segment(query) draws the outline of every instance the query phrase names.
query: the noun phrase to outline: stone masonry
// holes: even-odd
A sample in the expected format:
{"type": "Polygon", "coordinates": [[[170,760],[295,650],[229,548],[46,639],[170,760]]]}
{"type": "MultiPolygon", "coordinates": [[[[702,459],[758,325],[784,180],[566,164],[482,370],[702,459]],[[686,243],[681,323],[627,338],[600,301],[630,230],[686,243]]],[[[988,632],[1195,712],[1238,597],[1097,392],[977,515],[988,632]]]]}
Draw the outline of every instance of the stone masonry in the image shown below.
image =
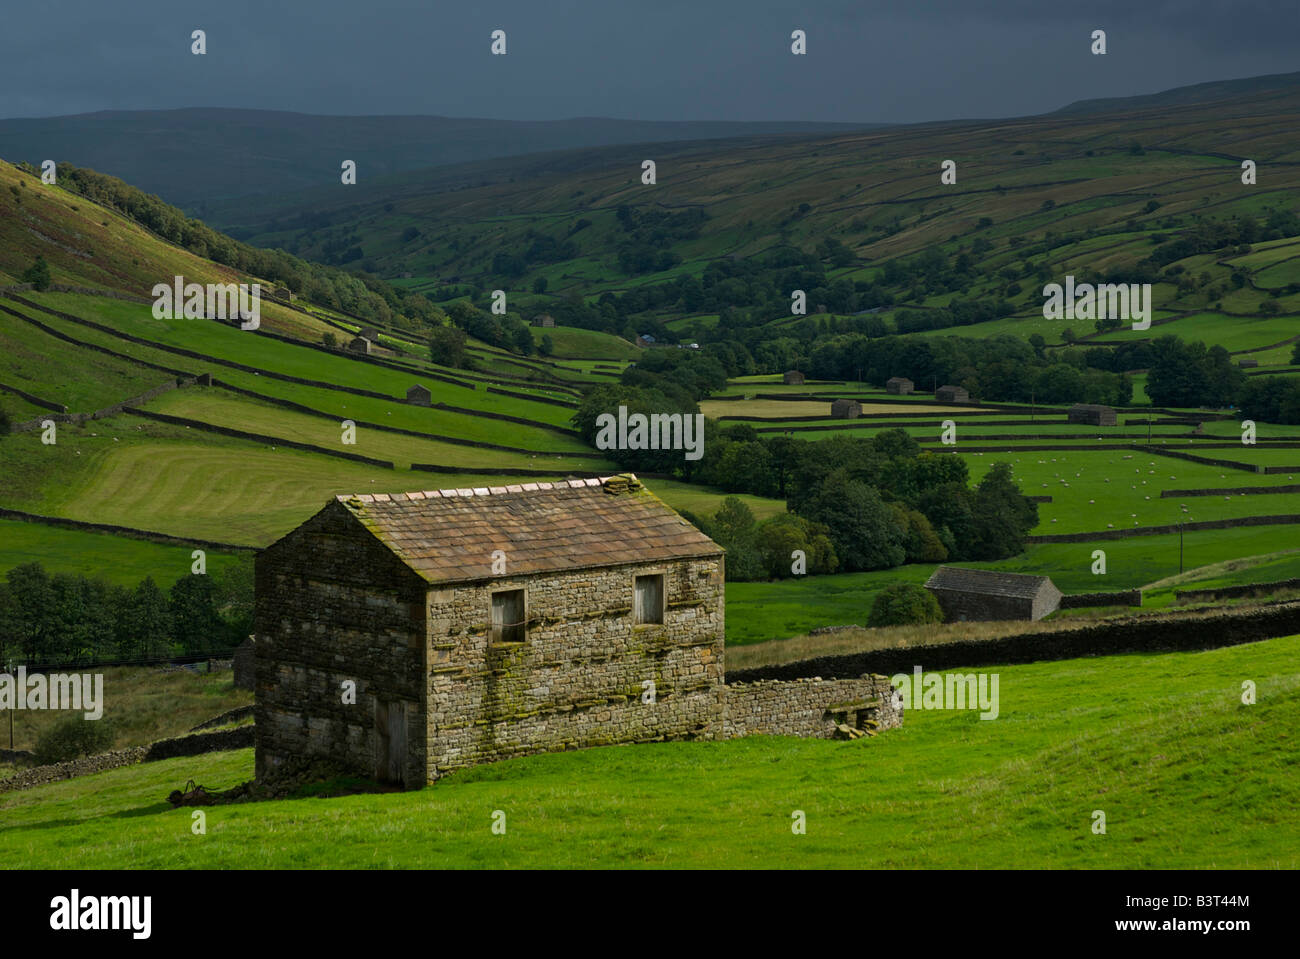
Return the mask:
{"type": "Polygon", "coordinates": [[[758,733],[830,737],[851,729],[872,733],[899,722],[884,678],[726,686],[724,670],[724,583],[722,550],[626,474],[618,477],[478,489],[338,498],[297,529],[259,554],[256,564],[256,676],[257,776],[263,779],[284,761],[315,755],[337,760],[362,775],[418,787],[458,768],[518,755],[610,744],[692,739],[713,740],[758,733]]]}

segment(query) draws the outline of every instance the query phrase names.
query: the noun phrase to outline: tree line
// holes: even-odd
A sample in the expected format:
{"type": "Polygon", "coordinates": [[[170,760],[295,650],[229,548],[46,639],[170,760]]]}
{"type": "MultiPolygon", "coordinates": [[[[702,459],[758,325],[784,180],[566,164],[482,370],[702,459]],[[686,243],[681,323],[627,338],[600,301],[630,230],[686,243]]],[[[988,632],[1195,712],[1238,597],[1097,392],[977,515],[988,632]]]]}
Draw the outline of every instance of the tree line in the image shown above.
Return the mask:
{"type": "Polygon", "coordinates": [[[226,653],[245,639],[253,629],[252,563],[237,563],[213,575],[186,575],[165,591],[149,576],[131,588],[75,573],[49,573],[39,561],[13,567],[0,584],[0,665],[53,665],[166,658],[174,656],[226,653]]]}

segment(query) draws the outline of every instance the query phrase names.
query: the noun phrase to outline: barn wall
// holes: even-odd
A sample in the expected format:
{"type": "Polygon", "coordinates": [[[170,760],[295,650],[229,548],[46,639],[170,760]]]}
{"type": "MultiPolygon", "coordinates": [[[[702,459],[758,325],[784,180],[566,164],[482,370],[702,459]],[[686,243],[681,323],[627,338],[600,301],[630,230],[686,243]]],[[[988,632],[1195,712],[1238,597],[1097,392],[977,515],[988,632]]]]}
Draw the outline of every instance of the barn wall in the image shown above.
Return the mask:
{"type": "Polygon", "coordinates": [[[1029,620],[1035,618],[1031,600],[1018,598],[934,588],[932,592],[938,601],[947,621],[1029,620]]]}
{"type": "Polygon", "coordinates": [[[494,581],[430,590],[428,602],[428,656],[427,777],[430,781],[453,769],[517,755],[606,744],[682,738],[714,739],[723,734],[723,559],[714,558],[566,572],[539,577],[500,577],[494,581]],[[526,589],[528,639],[518,644],[490,644],[491,592],[517,588],[526,589]],[[664,625],[633,625],[633,576],[658,572],[665,574],[664,625]],[[655,704],[642,703],[644,681],[654,681],[655,704]]]}
{"type": "Polygon", "coordinates": [[[425,585],[339,504],[334,503],[256,558],[256,767],[259,780],[287,759],[313,756],[331,759],[368,778],[373,777],[382,736],[375,721],[377,699],[407,703],[407,746],[403,781],[407,786],[424,784],[424,744],[423,701],[425,585]],[[343,682],[356,682],[356,703],[343,703],[343,682]]]}

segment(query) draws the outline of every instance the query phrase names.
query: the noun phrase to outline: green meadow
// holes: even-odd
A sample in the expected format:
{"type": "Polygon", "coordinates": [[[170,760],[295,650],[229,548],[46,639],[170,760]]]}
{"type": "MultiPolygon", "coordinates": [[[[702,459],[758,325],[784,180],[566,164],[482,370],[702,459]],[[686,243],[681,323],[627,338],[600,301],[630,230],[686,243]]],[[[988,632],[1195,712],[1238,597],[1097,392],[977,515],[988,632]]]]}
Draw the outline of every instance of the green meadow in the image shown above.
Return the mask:
{"type": "Polygon", "coordinates": [[[1292,637],[1204,652],[1121,656],[999,667],[999,717],[982,722],[975,711],[908,711],[900,728],[853,742],[762,737],[731,741],[618,746],[514,759],[455,773],[420,791],[248,803],[206,808],[204,835],[192,832],[194,809],[171,809],[164,797],[191,778],[211,789],[229,788],[253,776],[252,749],[145,764],[0,795],[0,866],[8,868],[507,868],[582,867],[915,869],[920,868],[1300,868],[1300,769],[1292,746],[1300,728],[1300,638],[1292,637]],[[1241,703],[1241,677],[1257,683],[1257,704],[1241,703]],[[491,832],[496,811],[505,815],[505,834],[491,832]],[[791,830],[797,812],[806,819],[805,835],[791,830]],[[1097,810],[1105,815],[1105,834],[1093,832],[1097,810]]]}

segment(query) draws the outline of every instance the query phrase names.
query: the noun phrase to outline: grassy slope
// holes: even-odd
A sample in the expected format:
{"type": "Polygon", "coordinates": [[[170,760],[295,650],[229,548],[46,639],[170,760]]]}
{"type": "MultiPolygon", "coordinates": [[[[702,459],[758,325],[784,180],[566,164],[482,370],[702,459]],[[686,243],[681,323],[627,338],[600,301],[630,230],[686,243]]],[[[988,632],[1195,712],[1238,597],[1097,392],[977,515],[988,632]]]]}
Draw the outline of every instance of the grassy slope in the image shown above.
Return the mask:
{"type": "MultiPolygon", "coordinates": [[[[229,669],[208,674],[181,669],[168,670],[133,667],[116,667],[101,670],[103,677],[103,720],[112,722],[116,738],[114,748],[146,744],[164,738],[183,735],[195,726],[231,709],[253,704],[253,692],[234,688],[229,669]]],[[[65,717],[58,710],[15,712],[15,749],[31,749],[43,731],[65,717]]],[[[4,729],[4,743],[8,744],[7,725],[4,729]]]]}
{"type": "Polygon", "coordinates": [[[294,868],[625,866],[700,868],[1300,868],[1300,771],[1293,744],[1300,731],[1300,677],[1294,668],[1300,637],[1207,652],[1117,657],[1001,667],[999,719],[982,723],[973,712],[909,711],[902,728],[857,743],[761,737],[725,743],[675,743],[595,749],[508,761],[458,773],[421,792],[215,807],[207,810],[207,835],[192,836],[190,810],[171,810],[163,797],[191,777],[211,788],[228,787],[252,775],[252,750],[149,764],[0,796],[0,864],[7,867],[294,868]],[[1258,683],[1258,705],[1239,703],[1242,677],[1258,683]],[[807,835],[791,835],[793,810],[807,814],[807,835]],[[492,835],[492,811],[506,812],[507,834],[492,835]],[[1092,835],[1093,811],[1106,813],[1107,834],[1092,835]]]}
{"type": "MultiPolygon", "coordinates": [[[[192,561],[192,547],[165,544],[102,533],[63,528],[15,520],[0,519],[0,576],[14,566],[30,562],[40,562],[49,570],[104,578],[118,585],[132,586],[150,575],[164,590],[182,576],[190,575],[192,561]]],[[[245,556],[208,549],[205,553],[208,573],[213,576],[230,565],[249,561],[245,556]]]]}

